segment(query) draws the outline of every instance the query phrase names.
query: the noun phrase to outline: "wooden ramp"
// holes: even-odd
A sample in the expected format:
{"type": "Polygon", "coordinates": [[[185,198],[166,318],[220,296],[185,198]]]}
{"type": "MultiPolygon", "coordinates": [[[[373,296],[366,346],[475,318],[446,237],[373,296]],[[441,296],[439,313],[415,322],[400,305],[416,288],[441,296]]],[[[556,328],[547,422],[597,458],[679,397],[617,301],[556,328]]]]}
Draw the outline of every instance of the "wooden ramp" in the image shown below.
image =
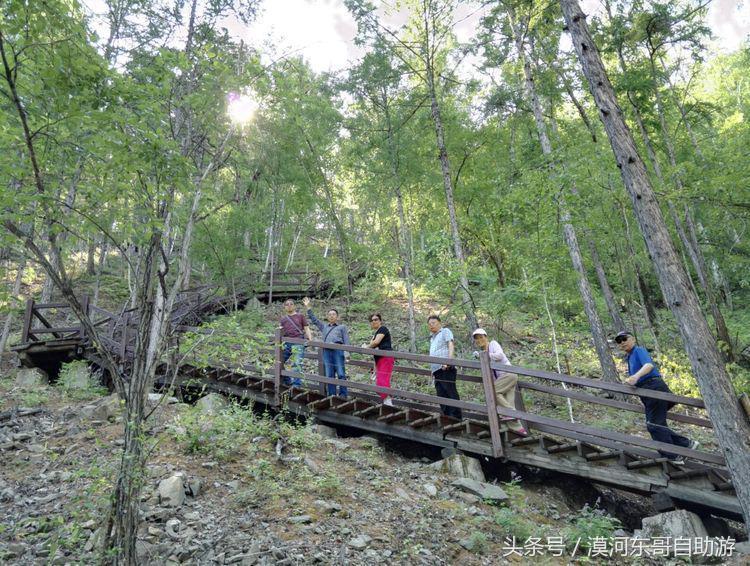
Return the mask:
{"type": "MultiPolygon", "coordinates": [[[[691,409],[690,413],[669,412],[670,421],[711,430],[713,424],[702,414],[703,400],[537,370],[492,363],[485,353],[479,361],[437,358],[401,352],[389,352],[282,337],[279,332],[268,341],[269,347],[257,351],[269,361],[268,367],[241,366],[214,361],[203,367],[186,364],[176,373],[163,367],[156,385],[160,387],[191,387],[233,395],[278,410],[375,433],[441,447],[451,447],[470,453],[562,473],[646,495],[657,495],[660,508],[680,507],[742,521],[742,512],[722,454],[673,446],[607,428],[598,423],[571,422],[527,411],[521,392],[534,399],[572,400],[617,411],[621,415],[642,414],[642,405],[610,398],[612,393],[627,397],[648,397],[666,400],[691,409]],[[428,364],[432,363],[455,365],[462,400],[455,400],[434,396],[428,364]],[[496,406],[494,369],[519,376],[515,410],[496,406]],[[346,382],[324,377],[323,348],[348,351],[352,358],[346,363],[350,378],[346,382]],[[369,380],[373,354],[395,358],[392,388],[378,387],[369,380]],[[289,371],[282,364],[283,343],[303,344],[306,348],[304,373],[289,371]],[[519,418],[529,433],[523,437],[506,426],[519,418]],[[461,420],[443,416],[442,405],[462,410],[461,420]],[[329,394],[326,387],[346,384],[348,397],[329,394]],[[685,463],[674,463],[663,456],[664,451],[679,455],[685,463]],[[382,405],[380,394],[393,396],[394,407],[382,405]],[[292,379],[302,379],[302,387],[286,385],[292,379]]],[[[35,305],[32,300],[27,307],[24,328],[25,342],[15,347],[25,365],[38,365],[54,356],[84,357],[98,364],[98,354],[78,324],[54,323],[48,311],[55,310],[55,316],[69,316],[62,304],[35,305]],[[41,326],[30,323],[39,319],[41,326]]],[[[127,310],[117,315],[91,306],[89,312],[99,330],[100,347],[107,348],[125,367],[133,354],[136,313],[127,310]]],[[[186,324],[231,307],[225,298],[217,297],[204,289],[189,294],[177,304],[171,319],[175,329],[195,329],[186,324]]]]}

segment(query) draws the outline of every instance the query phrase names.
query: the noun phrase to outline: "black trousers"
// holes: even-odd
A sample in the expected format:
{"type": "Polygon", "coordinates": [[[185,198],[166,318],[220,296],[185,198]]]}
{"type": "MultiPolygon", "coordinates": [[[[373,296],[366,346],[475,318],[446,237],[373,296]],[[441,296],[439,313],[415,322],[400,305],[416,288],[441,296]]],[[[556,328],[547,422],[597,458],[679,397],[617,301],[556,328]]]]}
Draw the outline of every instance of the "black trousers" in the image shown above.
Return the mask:
{"type": "MultiPolygon", "coordinates": [[[[688,448],[692,442],[689,439],[674,432],[668,426],[666,417],[667,413],[675,404],[671,402],[657,399],[640,397],[644,405],[645,411],[647,429],[653,440],[688,448]]],[[[671,391],[665,382],[661,378],[655,377],[647,380],[643,384],[638,386],[639,388],[671,393],[671,391]]],[[[677,455],[666,452],[661,452],[667,457],[671,459],[677,458],[677,455]]]]}
{"type": "MultiPolygon", "coordinates": [[[[437,396],[458,400],[460,400],[459,394],[456,387],[456,381],[457,371],[455,367],[450,367],[447,369],[441,369],[432,373],[435,381],[435,387],[437,396]]],[[[462,419],[462,413],[460,408],[451,406],[440,405],[442,414],[451,417],[458,419],[462,419]]]]}

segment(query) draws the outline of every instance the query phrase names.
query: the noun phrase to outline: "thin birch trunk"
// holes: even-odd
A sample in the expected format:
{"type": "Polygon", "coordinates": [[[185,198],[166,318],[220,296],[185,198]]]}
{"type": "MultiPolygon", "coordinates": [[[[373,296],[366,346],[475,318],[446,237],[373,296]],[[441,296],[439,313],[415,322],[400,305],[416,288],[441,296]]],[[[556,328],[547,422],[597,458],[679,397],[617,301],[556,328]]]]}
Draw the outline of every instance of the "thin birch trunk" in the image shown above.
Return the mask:
{"type": "MultiPolygon", "coordinates": [[[[560,195],[559,202],[564,238],[568,248],[573,267],[577,274],[578,287],[589,324],[594,344],[602,371],[603,381],[620,383],[616,368],[606,338],[606,334],[596,309],[592,291],[584,265],[581,252],[564,195],[560,195]]],[[[517,22],[512,8],[509,12],[509,21],[514,35],[516,47],[523,67],[525,88],[527,96],[531,105],[538,134],[543,153],[550,162],[551,166],[552,148],[543,114],[541,105],[534,82],[530,59],[526,52],[521,28],[522,22],[517,22]]],[[[575,192],[573,187],[570,192],[575,192]]]]}
{"type": "Polygon", "coordinates": [[[620,310],[609,282],[605,271],[598,254],[597,248],[593,239],[589,237],[588,241],[592,259],[597,276],[608,311],[612,320],[615,332],[619,332],[625,330],[625,324],[620,314],[620,310]]]}
{"type": "Polygon", "coordinates": [[[10,309],[6,317],[0,336],[0,357],[4,353],[10,333],[11,328],[15,317],[15,309],[19,307],[17,298],[20,294],[21,288],[26,262],[25,256],[23,256],[18,263],[16,276],[11,291],[10,309]]]}

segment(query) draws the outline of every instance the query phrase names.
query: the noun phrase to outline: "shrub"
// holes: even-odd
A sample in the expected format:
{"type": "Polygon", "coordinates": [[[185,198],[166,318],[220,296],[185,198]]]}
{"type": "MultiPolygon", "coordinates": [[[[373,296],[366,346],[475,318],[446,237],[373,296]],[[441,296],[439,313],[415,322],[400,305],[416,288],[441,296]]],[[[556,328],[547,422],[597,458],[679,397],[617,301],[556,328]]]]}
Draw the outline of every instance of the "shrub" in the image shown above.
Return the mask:
{"type": "Polygon", "coordinates": [[[107,388],[101,386],[97,377],[91,373],[88,363],[82,360],[76,360],[71,362],[63,364],[59,374],[57,384],[66,396],[72,399],[79,400],[86,400],[108,394],[107,388]]]}
{"type": "Polygon", "coordinates": [[[620,521],[616,518],[612,517],[603,510],[598,508],[593,508],[585,505],[578,514],[572,525],[565,530],[565,539],[570,547],[574,547],[580,539],[580,547],[587,548],[591,546],[593,539],[600,538],[612,538],[615,530],[621,527],[620,521]]]}

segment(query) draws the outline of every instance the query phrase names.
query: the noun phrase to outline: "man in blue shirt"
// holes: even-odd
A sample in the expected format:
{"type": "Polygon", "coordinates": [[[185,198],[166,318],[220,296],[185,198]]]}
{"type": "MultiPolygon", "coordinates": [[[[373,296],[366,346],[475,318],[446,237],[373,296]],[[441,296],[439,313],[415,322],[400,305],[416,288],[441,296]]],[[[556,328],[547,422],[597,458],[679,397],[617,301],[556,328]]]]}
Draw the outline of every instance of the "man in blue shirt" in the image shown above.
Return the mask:
{"type": "MultiPolygon", "coordinates": [[[[637,345],[634,337],[630,333],[622,331],[615,337],[615,341],[620,349],[627,354],[628,370],[629,377],[624,382],[639,388],[671,393],[654,362],[645,348],[637,345]]],[[[667,424],[667,412],[674,406],[673,402],[657,399],[641,397],[645,410],[647,428],[653,440],[692,449],[696,449],[700,443],[691,440],[672,431],[667,424]]],[[[665,456],[676,463],[684,463],[683,459],[676,455],[664,452],[665,456]]]]}
{"type": "MultiPolygon", "coordinates": [[[[346,326],[338,323],[339,312],[333,308],[327,311],[327,322],[320,321],[310,308],[311,300],[307,297],[303,297],[303,304],[308,308],[307,316],[322,333],[324,343],[350,345],[348,330],[346,326]]],[[[323,348],[323,358],[325,377],[332,378],[337,377],[341,380],[346,380],[345,367],[345,352],[341,350],[323,348]]],[[[337,395],[337,385],[327,384],[327,395],[337,395]]],[[[346,386],[340,386],[339,395],[346,398],[348,393],[346,386]]]]}

